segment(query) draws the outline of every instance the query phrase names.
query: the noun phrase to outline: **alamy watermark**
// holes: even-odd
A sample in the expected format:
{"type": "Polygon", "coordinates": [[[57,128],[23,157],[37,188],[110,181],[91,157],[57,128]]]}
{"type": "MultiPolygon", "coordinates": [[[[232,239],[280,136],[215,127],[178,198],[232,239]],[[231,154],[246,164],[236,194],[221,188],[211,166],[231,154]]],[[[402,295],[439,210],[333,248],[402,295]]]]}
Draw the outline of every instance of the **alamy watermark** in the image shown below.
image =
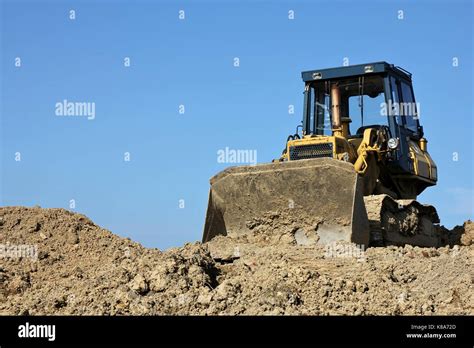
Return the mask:
{"type": "Polygon", "coordinates": [[[390,99],[388,103],[384,102],[380,104],[380,114],[383,116],[413,116],[416,120],[420,115],[420,102],[413,103],[415,102],[392,102],[390,99]]]}
{"type": "Polygon", "coordinates": [[[11,244],[8,242],[5,244],[0,244],[0,259],[12,259],[27,258],[37,262],[38,256],[38,250],[37,245],[33,245],[21,244],[19,245],[15,244],[11,244]]]}
{"type": "Polygon", "coordinates": [[[246,164],[256,165],[257,161],[257,150],[243,149],[231,149],[227,146],[225,149],[221,149],[217,151],[217,162],[220,163],[246,164]]]}
{"type": "Polygon", "coordinates": [[[56,328],[54,324],[47,325],[31,324],[27,321],[26,323],[18,326],[18,338],[45,338],[49,341],[55,341],[56,334],[56,328]]]}
{"type": "Polygon", "coordinates": [[[366,260],[365,251],[365,246],[356,244],[345,244],[335,242],[328,244],[325,247],[324,254],[325,258],[355,258],[358,262],[362,262],[366,260]]]}
{"type": "Polygon", "coordinates": [[[95,102],[72,102],[65,99],[64,100],[55,104],[55,116],[68,116],[87,117],[88,120],[94,120],[96,115],[96,107],[95,102]]]}

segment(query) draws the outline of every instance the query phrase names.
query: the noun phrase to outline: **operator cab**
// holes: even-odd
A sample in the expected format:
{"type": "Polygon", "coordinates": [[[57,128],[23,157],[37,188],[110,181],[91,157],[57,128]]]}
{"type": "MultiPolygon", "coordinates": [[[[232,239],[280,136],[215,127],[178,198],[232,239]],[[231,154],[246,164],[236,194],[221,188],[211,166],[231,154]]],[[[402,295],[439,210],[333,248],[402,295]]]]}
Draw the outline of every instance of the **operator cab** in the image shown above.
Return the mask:
{"type": "Polygon", "coordinates": [[[423,137],[423,132],[418,120],[418,106],[415,102],[412,86],[411,74],[400,68],[384,62],[375,63],[303,72],[302,75],[305,82],[305,99],[303,123],[303,135],[309,136],[324,135],[331,135],[335,125],[333,117],[334,111],[331,90],[337,87],[339,98],[340,125],[348,132],[344,135],[348,138],[361,138],[365,129],[383,126],[388,127],[393,138],[400,138],[402,133],[417,141],[423,137]]]}
{"type": "MultiPolygon", "coordinates": [[[[302,78],[305,83],[302,131],[303,139],[308,140],[326,137],[335,137],[335,144],[349,143],[353,149],[357,150],[363,141],[365,130],[374,128],[374,140],[387,139],[383,143],[384,163],[381,167],[379,179],[385,186],[398,193],[399,197],[410,198],[420,194],[426,187],[434,185],[437,180],[437,168],[427,151],[427,142],[423,135],[423,130],[419,122],[419,105],[415,101],[412,85],[412,75],[404,69],[385,62],[372,63],[302,72],[302,78]]],[[[331,155],[333,151],[328,151],[315,154],[319,156],[331,155]]],[[[290,146],[290,157],[295,154],[298,149],[290,146]]],[[[336,146],[335,155],[347,150],[336,146]]],[[[299,139],[296,134],[293,139],[299,139]]]]}

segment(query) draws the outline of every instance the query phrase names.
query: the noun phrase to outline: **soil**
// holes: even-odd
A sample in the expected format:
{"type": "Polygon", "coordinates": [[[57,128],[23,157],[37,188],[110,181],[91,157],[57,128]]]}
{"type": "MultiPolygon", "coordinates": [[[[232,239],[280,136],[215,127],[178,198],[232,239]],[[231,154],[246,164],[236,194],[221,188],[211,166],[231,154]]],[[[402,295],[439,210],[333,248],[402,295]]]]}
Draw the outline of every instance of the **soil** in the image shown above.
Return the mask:
{"type": "Polygon", "coordinates": [[[434,315],[474,315],[473,256],[474,225],[470,220],[452,230],[459,244],[437,248],[402,246],[374,247],[362,250],[353,244],[342,242],[325,246],[320,246],[294,230],[278,223],[276,214],[254,223],[255,227],[249,233],[236,236],[219,236],[204,244],[197,242],[164,251],[146,248],[128,239],[122,238],[98,226],[86,217],[63,209],[52,209],[17,207],[2,207],[0,211],[0,315],[40,315],[44,314],[67,315],[215,315],[220,314],[243,315],[372,315],[434,315]]]}

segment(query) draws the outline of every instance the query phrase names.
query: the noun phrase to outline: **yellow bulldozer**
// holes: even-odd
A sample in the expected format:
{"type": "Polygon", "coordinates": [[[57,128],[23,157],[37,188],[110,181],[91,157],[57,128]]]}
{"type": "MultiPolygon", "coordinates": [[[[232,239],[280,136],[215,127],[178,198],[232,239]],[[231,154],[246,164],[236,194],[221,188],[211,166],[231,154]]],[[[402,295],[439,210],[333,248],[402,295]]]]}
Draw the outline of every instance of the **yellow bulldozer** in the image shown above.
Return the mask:
{"type": "Polygon", "coordinates": [[[211,178],[208,208],[202,241],[206,242],[218,235],[249,232],[253,226],[248,222],[271,212],[297,217],[299,228],[316,232],[318,243],[325,244],[341,240],[363,245],[410,244],[432,246],[441,243],[431,227],[440,221],[433,207],[421,205],[414,200],[423,190],[437,183],[437,167],[428,152],[426,139],[419,119],[420,107],[415,101],[412,84],[412,74],[385,61],[365,64],[308,71],[303,72],[304,92],[303,119],[295,134],[289,136],[281,157],[270,163],[227,168],[211,178]],[[415,221],[407,228],[396,217],[405,216],[415,209],[415,221]],[[396,238],[390,237],[390,230],[400,229],[396,238]]]}

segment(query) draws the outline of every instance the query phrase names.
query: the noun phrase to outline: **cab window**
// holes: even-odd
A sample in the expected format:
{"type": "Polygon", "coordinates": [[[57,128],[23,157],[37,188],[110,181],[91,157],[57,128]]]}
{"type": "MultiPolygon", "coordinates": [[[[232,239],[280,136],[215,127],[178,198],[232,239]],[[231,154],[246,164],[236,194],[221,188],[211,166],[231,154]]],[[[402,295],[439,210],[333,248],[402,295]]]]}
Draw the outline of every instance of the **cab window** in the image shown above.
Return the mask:
{"type": "Polygon", "coordinates": [[[374,125],[387,125],[387,115],[382,112],[382,108],[385,103],[384,84],[383,76],[367,76],[369,77],[355,78],[339,81],[339,86],[341,93],[341,113],[343,117],[349,117],[351,121],[350,128],[351,135],[361,134],[362,127],[374,125]]]}
{"type": "Polygon", "coordinates": [[[309,117],[308,134],[325,135],[331,135],[332,133],[330,109],[330,97],[327,86],[323,83],[313,83],[310,87],[308,95],[309,117]]]}
{"type": "Polygon", "coordinates": [[[418,132],[418,126],[416,105],[414,100],[411,86],[405,82],[401,81],[400,86],[402,97],[402,102],[399,108],[399,113],[404,119],[406,128],[414,132],[418,132]]]}

